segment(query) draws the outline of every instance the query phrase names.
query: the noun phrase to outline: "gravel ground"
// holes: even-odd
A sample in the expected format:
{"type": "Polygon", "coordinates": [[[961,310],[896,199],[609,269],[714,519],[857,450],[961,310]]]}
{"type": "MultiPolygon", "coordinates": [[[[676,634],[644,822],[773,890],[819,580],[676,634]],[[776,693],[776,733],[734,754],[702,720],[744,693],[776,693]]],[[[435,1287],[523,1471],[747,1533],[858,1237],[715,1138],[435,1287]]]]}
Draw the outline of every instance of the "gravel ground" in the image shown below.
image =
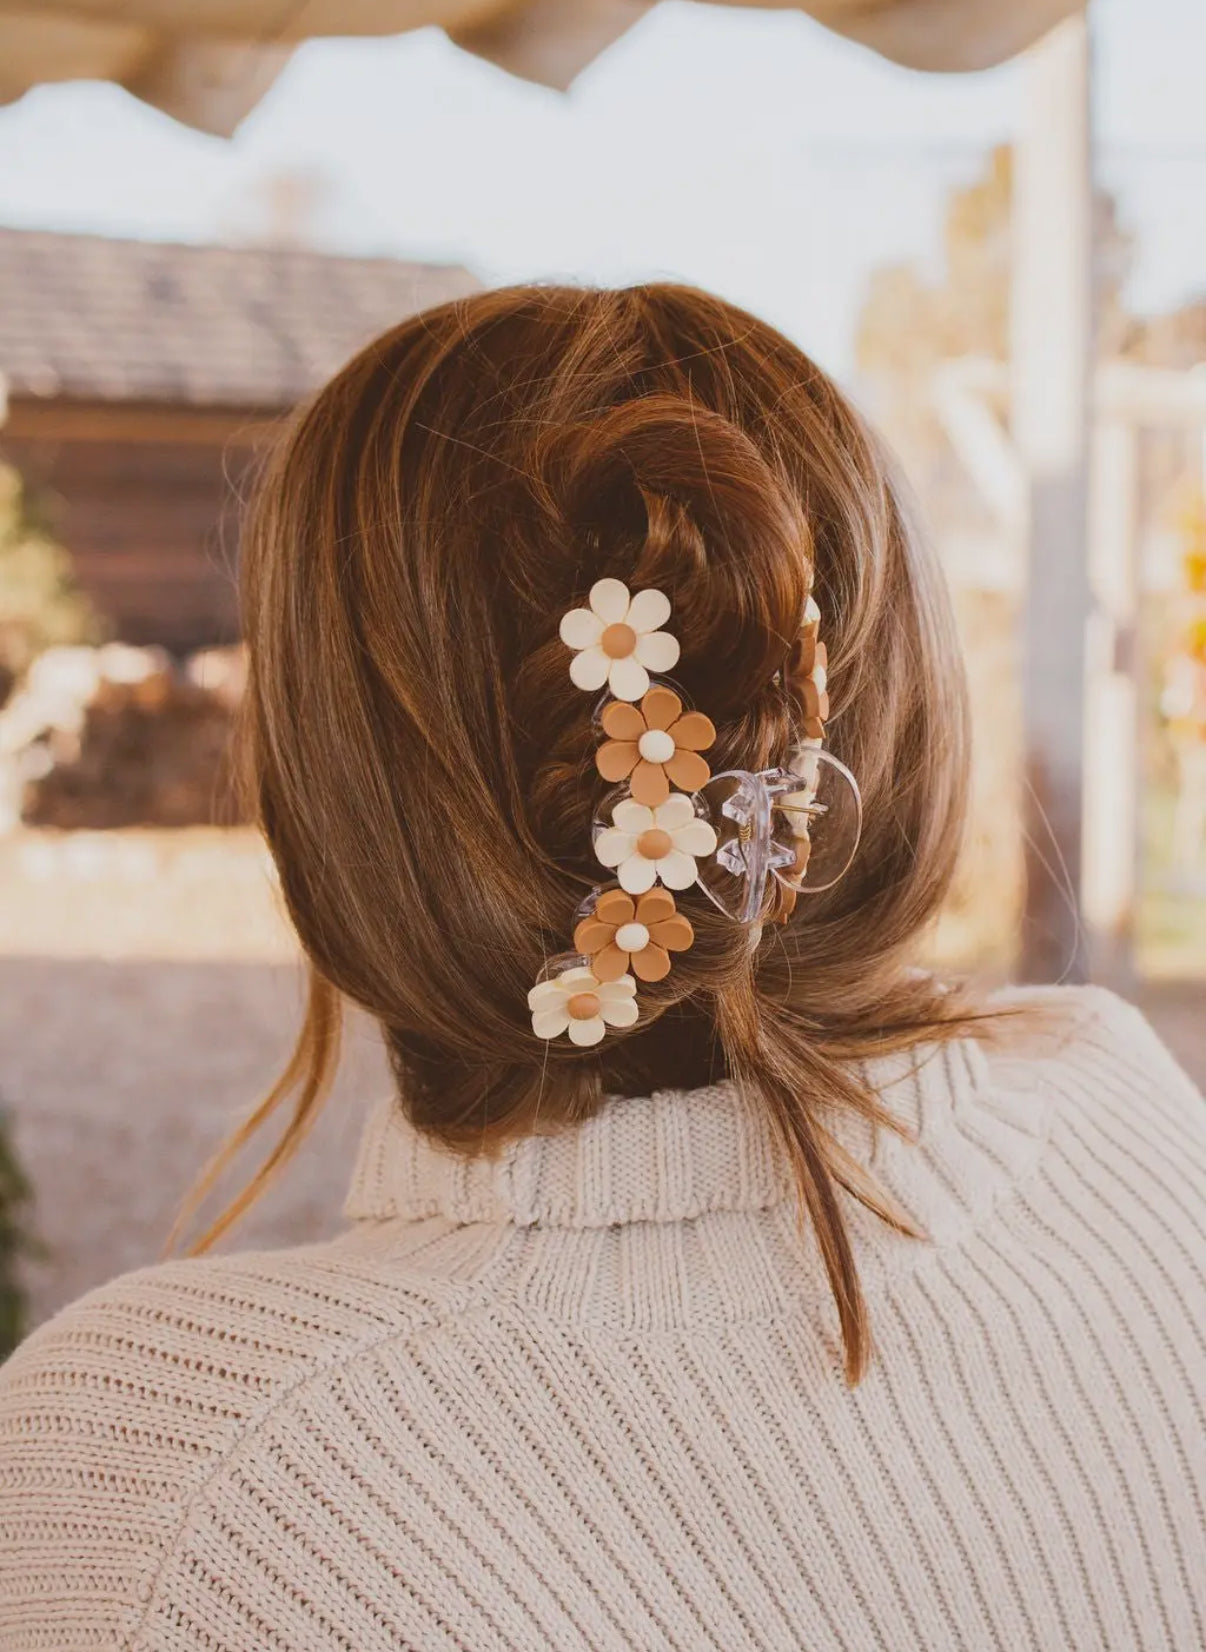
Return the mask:
{"type": "MultiPolygon", "coordinates": [[[[16,1149],[35,1190],[34,1227],[45,1254],[26,1267],[33,1322],[118,1272],[157,1260],[177,1209],[198,1170],[229,1130],[263,1094],[286,1057],[302,1002],[298,969],[288,965],[4,959],[0,961],[0,1094],[14,1121],[16,1149]]],[[[390,1088],[382,1053],[372,1028],[358,1020],[349,1027],[347,1059],[321,1122],[293,1165],[243,1223],[235,1242],[244,1247],[303,1243],[335,1231],[365,1107],[390,1088]]]]}

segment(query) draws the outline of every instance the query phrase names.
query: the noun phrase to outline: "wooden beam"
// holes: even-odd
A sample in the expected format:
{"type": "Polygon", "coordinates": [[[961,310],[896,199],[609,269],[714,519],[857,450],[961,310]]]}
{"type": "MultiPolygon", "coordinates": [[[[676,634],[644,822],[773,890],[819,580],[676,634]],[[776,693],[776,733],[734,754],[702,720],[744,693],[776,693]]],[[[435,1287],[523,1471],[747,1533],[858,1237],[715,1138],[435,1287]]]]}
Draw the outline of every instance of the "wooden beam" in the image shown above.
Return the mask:
{"type": "Polygon", "coordinates": [[[213,409],[178,406],[74,401],[67,398],[35,398],[10,395],[4,431],[10,437],[42,441],[125,442],[255,448],[271,435],[283,416],[280,411],[213,409]]]}

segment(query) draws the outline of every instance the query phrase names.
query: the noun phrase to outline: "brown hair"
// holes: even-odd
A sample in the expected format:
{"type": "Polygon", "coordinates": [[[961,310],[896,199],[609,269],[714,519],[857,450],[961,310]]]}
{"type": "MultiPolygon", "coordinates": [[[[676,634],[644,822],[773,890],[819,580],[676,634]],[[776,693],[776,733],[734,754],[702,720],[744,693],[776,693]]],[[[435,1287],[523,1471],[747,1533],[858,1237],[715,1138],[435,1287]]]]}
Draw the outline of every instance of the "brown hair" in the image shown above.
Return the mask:
{"type": "Polygon", "coordinates": [[[773,328],[703,292],[660,283],[618,291],[526,286],[476,295],[416,316],[363,350],[296,418],[266,470],[244,539],[242,583],[250,672],[245,724],[256,804],[312,974],[309,1011],[290,1067],[221,1160],[292,1093],[292,1118],[261,1171],[196,1248],[226,1228],[297,1146],[323,1098],[337,1060],[339,1003],[347,997],[379,1019],[409,1118],[448,1145],[473,1153],[593,1112],[605,1097],[733,1078],[764,1107],[791,1161],[834,1293],[851,1381],[865,1369],[867,1321],[837,1186],[907,1232],[910,1221],[823,1129],[818,1103],[887,1121],[850,1062],[960,1028],[967,1005],[909,964],[910,950],[947,890],[960,841],[968,763],[963,675],[940,574],[907,529],[896,485],[872,436],[833,382],[773,328]],[[668,593],[683,653],[674,678],[718,728],[713,767],[758,769],[783,761],[794,743],[799,705],[779,681],[814,577],[830,658],[829,746],[858,776],[866,806],[863,840],[850,872],[830,891],[801,900],[789,922],[753,933],[685,895],[698,939],[662,982],[642,987],[640,1022],[589,1050],[533,1037],[525,996],[547,956],[564,950],[576,907],[601,877],[589,841],[598,796],[591,696],[571,690],[557,622],[604,575],[668,593]]]}

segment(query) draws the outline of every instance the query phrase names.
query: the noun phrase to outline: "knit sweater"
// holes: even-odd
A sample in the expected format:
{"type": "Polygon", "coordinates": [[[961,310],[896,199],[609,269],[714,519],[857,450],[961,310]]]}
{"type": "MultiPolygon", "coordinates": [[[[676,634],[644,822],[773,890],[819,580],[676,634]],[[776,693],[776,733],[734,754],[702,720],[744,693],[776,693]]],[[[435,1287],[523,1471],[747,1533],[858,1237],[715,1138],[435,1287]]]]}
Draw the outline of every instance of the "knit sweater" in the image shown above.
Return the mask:
{"type": "Polygon", "coordinates": [[[742,1649],[1189,1652],[1206,1644],[1206,1293],[1206,1121],[1201,1098],[1137,1012],[1099,990],[1042,995],[1059,1029],[1014,1030],[1002,1045],[965,1042],[875,1062],[867,1075],[916,1142],[840,1118],[832,1126],[929,1231],[924,1242],[894,1234],[851,1202],[850,1217],[877,1348],[862,1386],[845,1385],[830,1293],[766,1125],[726,1086],[610,1101],[591,1121],[515,1144],[498,1160],[460,1160],[420,1137],[387,1105],[367,1129],[341,1238],[300,1249],[175,1262],[134,1273],[91,1294],[36,1332],[0,1373],[0,1648],[150,1652],[508,1652],[742,1649]]]}

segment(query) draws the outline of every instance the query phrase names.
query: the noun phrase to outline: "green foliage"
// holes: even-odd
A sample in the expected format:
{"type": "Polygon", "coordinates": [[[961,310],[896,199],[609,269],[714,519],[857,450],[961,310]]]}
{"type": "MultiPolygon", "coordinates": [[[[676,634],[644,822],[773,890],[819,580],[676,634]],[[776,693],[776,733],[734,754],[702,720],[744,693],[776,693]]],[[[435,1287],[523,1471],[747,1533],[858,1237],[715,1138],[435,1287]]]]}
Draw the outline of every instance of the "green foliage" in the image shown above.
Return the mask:
{"type": "Polygon", "coordinates": [[[24,1222],[25,1213],[31,1197],[30,1187],[17,1161],[11,1140],[9,1119],[0,1112],[0,1360],[5,1359],[19,1343],[25,1331],[26,1304],[18,1273],[19,1257],[33,1251],[34,1247],[24,1222]]]}
{"type": "Polygon", "coordinates": [[[101,640],[101,626],[89,600],[77,585],[69,553],[58,543],[37,516],[16,469],[0,463],[0,703],[5,696],[2,685],[16,681],[42,649],[59,644],[91,643],[101,640]]]}

